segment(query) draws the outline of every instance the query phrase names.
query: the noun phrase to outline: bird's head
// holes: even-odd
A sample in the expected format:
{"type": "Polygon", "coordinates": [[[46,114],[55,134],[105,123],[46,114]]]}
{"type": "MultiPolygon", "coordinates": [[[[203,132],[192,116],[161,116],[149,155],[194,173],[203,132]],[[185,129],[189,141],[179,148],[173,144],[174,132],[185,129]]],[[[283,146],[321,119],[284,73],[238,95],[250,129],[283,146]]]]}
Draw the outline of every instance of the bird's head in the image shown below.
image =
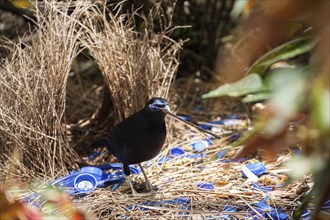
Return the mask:
{"type": "Polygon", "coordinates": [[[170,111],[170,108],[166,100],[162,98],[152,98],[147,102],[146,107],[147,109],[153,112],[163,112],[165,113],[170,111]]]}

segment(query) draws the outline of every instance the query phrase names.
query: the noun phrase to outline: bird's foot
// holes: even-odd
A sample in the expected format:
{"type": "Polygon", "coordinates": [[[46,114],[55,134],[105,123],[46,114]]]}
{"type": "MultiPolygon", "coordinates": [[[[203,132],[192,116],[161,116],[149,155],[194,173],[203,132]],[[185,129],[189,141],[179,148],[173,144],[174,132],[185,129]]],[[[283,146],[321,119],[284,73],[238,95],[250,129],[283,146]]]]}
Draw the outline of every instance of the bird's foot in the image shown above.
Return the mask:
{"type": "Polygon", "coordinates": [[[150,192],[159,190],[157,189],[159,188],[155,186],[155,187],[152,186],[148,178],[147,177],[147,176],[141,164],[140,163],[138,164],[142,172],[145,179],[146,189],[150,192]]]}
{"type": "Polygon", "coordinates": [[[139,193],[134,189],[130,176],[128,176],[128,181],[131,189],[132,195],[136,195],[139,193]]]}

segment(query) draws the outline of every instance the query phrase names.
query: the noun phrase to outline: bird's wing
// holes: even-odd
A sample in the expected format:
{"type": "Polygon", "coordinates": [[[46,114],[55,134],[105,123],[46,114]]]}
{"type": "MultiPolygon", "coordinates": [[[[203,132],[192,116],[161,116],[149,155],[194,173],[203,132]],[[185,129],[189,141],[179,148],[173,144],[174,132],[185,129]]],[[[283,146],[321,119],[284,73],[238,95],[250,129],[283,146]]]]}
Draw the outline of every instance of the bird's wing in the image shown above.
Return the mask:
{"type": "Polygon", "coordinates": [[[149,125],[148,121],[145,116],[142,110],[141,110],[122,121],[121,123],[114,127],[110,134],[111,134],[111,142],[116,142],[116,144],[120,144],[132,139],[136,139],[141,135],[142,135],[145,130],[148,129],[149,125]]]}

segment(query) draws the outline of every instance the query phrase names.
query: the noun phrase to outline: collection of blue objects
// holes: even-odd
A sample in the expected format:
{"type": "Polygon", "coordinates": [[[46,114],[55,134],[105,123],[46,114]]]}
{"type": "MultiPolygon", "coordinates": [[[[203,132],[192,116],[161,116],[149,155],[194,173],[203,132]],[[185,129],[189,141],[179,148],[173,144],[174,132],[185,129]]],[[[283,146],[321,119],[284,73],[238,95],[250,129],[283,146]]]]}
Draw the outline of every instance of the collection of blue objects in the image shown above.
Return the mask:
{"type": "MultiPolygon", "coordinates": [[[[74,195],[79,195],[88,193],[94,190],[98,187],[103,188],[112,185],[112,190],[116,190],[125,180],[125,175],[122,169],[122,165],[118,163],[119,164],[109,164],[97,166],[94,167],[90,166],[83,167],[78,171],[73,171],[69,174],[63,177],[57,179],[50,183],[51,186],[58,188],[67,189],[67,193],[74,195]],[[110,170],[111,172],[106,172],[110,170]]],[[[140,170],[134,167],[135,166],[130,166],[131,174],[139,174],[140,170]]]]}
{"type": "MultiPolygon", "coordinates": [[[[111,190],[116,190],[125,180],[125,175],[122,169],[122,165],[118,163],[119,164],[109,164],[98,166],[89,166],[83,167],[78,171],[73,170],[70,174],[57,179],[51,182],[50,185],[56,188],[60,188],[66,190],[66,192],[72,195],[78,195],[83,196],[96,189],[111,186],[111,190]]],[[[202,153],[212,142],[212,138],[206,138],[206,139],[194,142],[191,145],[192,149],[198,153],[192,154],[188,154],[185,150],[180,147],[176,147],[171,149],[168,156],[159,158],[158,164],[161,165],[169,160],[183,157],[192,158],[205,158],[206,155],[202,153]]],[[[255,211],[251,210],[249,213],[249,217],[256,219],[260,217],[282,220],[289,219],[289,216],[285,214],[282,210],[278,209],[277,210],[266,203],[269,198],[267,195],[266,197],[253,206],[255,211]]],[[[166,204],[179,205],[181,210],[189,210],[190,200],[186,198],[177,198],[172,200],[168,200],[151,202],[144,202],[136,206],[142,210],[148,210],[147,206],[161,206],[166,204]]],[[[266,172],[266,167],[262,162],[247,164],[246,166],[254,175],[259,176],[266,172]]],[[[234,116],[224,120],[213,121],[207,124],[200,124],[199,126],[204,129],[211,129],[213,124],[234,124],[238,117],[234,116]]],[[[213,183],[209,182],[203,182],[199,183],[196,183],[197,188],[203,190],[214,190],[215,187],[213,183]]],[[[267,192],[274,189],[271,187],[260,186],[255,181],[252,185],[253,188],[267,192]]],[[[223,211],[226,212],[235,212],[239,210],[236,207],[230,206],[226,206],[223,211]]],[[[301,215],[304,220],[310,219],[311,212],[307,210],[301,215]]],[[[219,160],[226,155],[228,149],[217,153],[217,160],[219,160]]],[[[102,153],[96,152],[89,156],[87,160],[92,161],[102,153]]],[[[139,174],[140,170],[134,166],[130,166],[131,174],[139,174]]],[[[222,219],[233,219],[231,215],[228,214],[219,216],[222,219]]],[[[191,117],[187,116],[180,116],[185,120],[191,120],[191,117]]],[[[233,142],[238,136],[235,134],[231,138],[233,142]]],[[[242,170],[242,177],[247,178],[244,172],[242,170]]],[[[128,209],[133,209],[136,207],[131,205],[128,209]]],[[[225,163],[233,160],[222,160],[225,163]]],[[[241,158],[241,162],[246,159],[241,158]]]]}

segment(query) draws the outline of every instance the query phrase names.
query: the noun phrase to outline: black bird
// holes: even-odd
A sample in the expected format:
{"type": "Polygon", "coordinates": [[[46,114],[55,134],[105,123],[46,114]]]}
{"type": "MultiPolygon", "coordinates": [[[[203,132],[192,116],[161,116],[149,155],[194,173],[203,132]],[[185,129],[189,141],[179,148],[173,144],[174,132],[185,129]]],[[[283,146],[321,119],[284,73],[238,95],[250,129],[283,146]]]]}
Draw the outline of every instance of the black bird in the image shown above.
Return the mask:
{"type": "Polygon", "coordinates": [[[154,158],[160,151],[165,141],[166,135],[166,129],[165,120],[166,112],[170,111],[167,101],[161,98],[152,98],[147,103],[145,107],[127,118],[113,128],[109,134],[104,138],[93,143],[91,147],[94,148],[103,147],[107,147],[108,151],[116,157],[123,165],[124,174],[129,177],[129,183],[133,193],[136,193],[131,182],[129,164],[138,164],[145,178],[148,187],[151,191],[151,185],[140,163],[154,158]]]}

